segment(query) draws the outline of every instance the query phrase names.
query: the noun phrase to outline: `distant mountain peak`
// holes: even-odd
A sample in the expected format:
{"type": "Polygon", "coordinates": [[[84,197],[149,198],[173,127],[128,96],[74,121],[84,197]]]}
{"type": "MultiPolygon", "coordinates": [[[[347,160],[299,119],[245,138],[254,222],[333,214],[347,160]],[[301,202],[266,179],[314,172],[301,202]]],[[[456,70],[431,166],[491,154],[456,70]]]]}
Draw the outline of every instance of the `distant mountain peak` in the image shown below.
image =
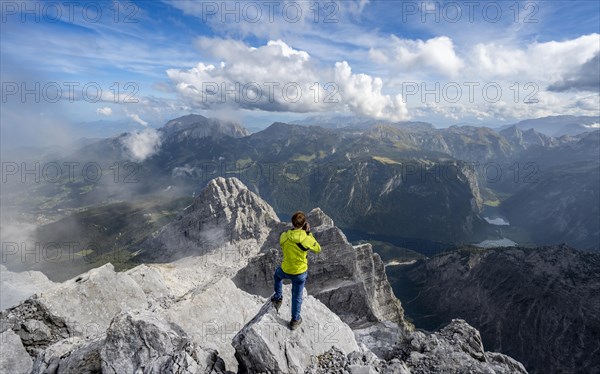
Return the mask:
{"type": "Polygon", "coordinates": [[[265,217],[269,221],[279,221],[273,209],[264,200],[254,193],[250,191],[246,185],[237,178],[233,177],[228,178],[220,177],[211,180],[208,184],[195,199],[193,206],[196,209],[202,209],[208,205],[216,209],[220,209],[232,211],[236,208],[244,206],[251,207],[253,211],[265,217]]]}
{"type": "Polygon", "coordinates": [[[167,127],[174,126],[182,124],[191,124],[209,120],[208,119],[208,118],[201,115],[193,114],[189,114],[171,120],[164,126],[167,127]]]}
{"type": "Polygon", "coordinates": [[[216,138],[224,136],[229,136],[235,138],[243,137],[249,135],[249,131],[240,124],[232,121],[226,121],[214,118],[208,118],[201,115],[193,114],[183,116],[173,119],[167,122],[168,123],[159,129],[166,137],[179,139],[186,138],[203,138],[207,137],[216,138]]]}
{"type": "Polygon", "coordinates": [[[141,250],[136,254],[139,260],[146,261],[168,261],[191,255],[203,254],[216,248],[225,245],[249,240],[255,242],[264,241],[270,230],[272,225],[278,223],[279,219],[272,207],[257,195],[249,190],[239,179],[219,177],[211,180],[208,184],[185,210],[178,216],[177,220],[163,227],[154,237],[149,239],[140,246],[141,250]]]}
{"type": "MultiPolygon", "coordinates": [[[[600,122],[599,117],[595,116],[583,116],[561,115],[531,119],[526,119],[513,125],[517,127],[521,130],[533,129],[548,136],[559,137],[563,135],[576,135],[585,132],[590,131],[590,126],[600,122]]],[[[503,126],[501,129],[505,129],[511,126],[503,126]]]]}

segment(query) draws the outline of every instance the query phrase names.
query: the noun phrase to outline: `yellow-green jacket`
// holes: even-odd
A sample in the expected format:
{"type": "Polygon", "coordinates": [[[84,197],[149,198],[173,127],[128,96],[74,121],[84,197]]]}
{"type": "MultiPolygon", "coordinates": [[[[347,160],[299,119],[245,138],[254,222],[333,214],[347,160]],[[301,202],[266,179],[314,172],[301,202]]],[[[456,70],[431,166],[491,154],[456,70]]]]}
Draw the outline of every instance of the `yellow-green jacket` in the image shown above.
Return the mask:
{"type": "Polygon", "coordinates": [[[280,237],[280,243],[283,253],[283,259],[281,267],[284,272],[291,275],[296,275],[305,272],[308,268],[308,263],[307,256],[309,250],[319,254],[321,248],[312,233],[307,234],[303,229],[293,229],[282,233],[280,237]]]}

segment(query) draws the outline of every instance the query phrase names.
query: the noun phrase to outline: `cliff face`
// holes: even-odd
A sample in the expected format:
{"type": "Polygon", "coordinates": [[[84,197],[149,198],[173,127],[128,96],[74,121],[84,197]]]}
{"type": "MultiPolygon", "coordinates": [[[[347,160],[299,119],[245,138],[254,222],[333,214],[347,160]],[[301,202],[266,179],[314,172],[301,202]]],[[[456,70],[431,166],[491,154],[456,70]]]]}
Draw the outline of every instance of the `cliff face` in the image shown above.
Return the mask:
{"type": "Polygon", "coordinates": [[[324,249],[322,255],[311,258],[310,273],[303,305],[303,325],[293,332],[286,326],[290,317],[289,286],[284,288],[285,302],[278,313],[262,294],[269,292],[272,268],[278,261],[275,244],[279,233],[288,226],[279,221],[270,207],[236,180],[219,178],[213,181],[179,218],[159,231],[148,243],[155,245],[140,250],[140,258],[179,259],[171,262],[142,264],[125,272],[117,272],[108,264],[37,293],[18,305],[0,312],[0,331],[4,342],[0,366],[4,372],[63,373],[152,373],[159,372],[182,373],[269,372],[276,373],[321,372],[337,365],[352,365],[351,372],[423,373],[432,368],[440,372],[452,372],[465,367],[472,372],[524,372],[521,365],[507,356],[485,352],[477,331],[462,321],[434,334],[414,332],[404,320],[402,307],[391,291],[381,261],[368,245],[352,247],[328,216],[316,208],[308,216],[324,249]],[[207,240],[207,229],[219,233],[207,240]]]}
{"type": "Polygon", "coordinates": [[[542,373],[591,373],[600,371],[600,359],[597,354],[590,354],[598,349],[598,338],[600,334],[600,303],[596,293],[600,287],[600,256],[596,253],[581,252],[565,246],[536,248],[504,248],[485,250],[466,249],[439,255],[423,262],[410,271],[409,277],[418,284],[419,296],[414,302],[426,309],[425,313],[438,315],[439,319],[448,321],[459,316],[480,330],[485,343],[494,349],[509,354],[524,363],[531,372],[542,373]]]}

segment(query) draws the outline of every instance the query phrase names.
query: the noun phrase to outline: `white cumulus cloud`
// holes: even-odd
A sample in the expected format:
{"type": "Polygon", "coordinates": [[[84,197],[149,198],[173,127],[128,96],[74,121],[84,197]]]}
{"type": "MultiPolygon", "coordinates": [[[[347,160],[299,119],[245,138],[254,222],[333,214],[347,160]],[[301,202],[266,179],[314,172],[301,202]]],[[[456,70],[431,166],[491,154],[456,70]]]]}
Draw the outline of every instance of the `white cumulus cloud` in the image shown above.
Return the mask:
{"type": "Polygon", "coordinates": [[[457,54],[452,40],[446,36],[441,36],[429,39],[425,41],[421,40],[402,39],[392,34],[390,38],[389,43],[385,48],[370,48],[369,55],[373,62],[393,65],[397,69],[404,71],[429,70],[435,73],[450,76],[454,76],[459,73],[464,66],[464,62],[457,54]]]}
{"type": "Polygon", "coordinates": [[[384,119],[399,120],[408,117],[408,112],[400,94],[393,96],[382,94],[383,83],[380,78],[374,78],[366,74],[353,74],[348,63],[344,61],[336,63],[335,70],[335,81],[340,83],[340,91],[344,92],[345,105],[353,112],[371,117],[384,119]]]}
{"type": "Polygon", "coordinates": [[[564,79],[600,53],[600,34],[589,34],[573,39],[563,41],[535,42],[523,47],[499,44],[494,42],[477,44],[473,49],[469,63],[471,70],[483,77],[492,79],[513,78],[521,80],[525,79],[543,85],[564,79]]]}
{"type": "Polygon", "coordinates": [[[343,61],[337,63],[332,67],[321,67],[306,51],[296,50],[281,40],[273,41],[258,47],[250,47],[239,41],[205,38],[199,38],[197,47],[213,56],[219,63],[212,64],[201,62],[191,69],[169,69],[167,73],[181,95],[197,107],[208,109],[227,107],[286,112],[325,112],[346,110],[356,114],[393,120],[407,119],[407,110],[399,95],[385,94],[382,79],[365,74],[354,74],[348,63],[343,61]]]}

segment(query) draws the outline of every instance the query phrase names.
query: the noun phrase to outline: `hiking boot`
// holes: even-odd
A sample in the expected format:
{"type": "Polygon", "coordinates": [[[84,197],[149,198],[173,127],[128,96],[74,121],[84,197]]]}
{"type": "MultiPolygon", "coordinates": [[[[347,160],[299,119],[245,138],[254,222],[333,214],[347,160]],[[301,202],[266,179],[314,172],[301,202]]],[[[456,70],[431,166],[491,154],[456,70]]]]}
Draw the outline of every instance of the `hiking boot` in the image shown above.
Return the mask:
{"type": "Polygon", "coordinates": [[[301,317],[297,320],[291,320],[289,326],[291,330],[295,330],[302,322],[302,318],[301,317]]]}
{"type": "Polygon", "coordinates": [[[272,303],[275,308],[276,308],[277,312],[278,312],[282,304],[282,298],[278,299],[276,299],[272,297],[271,300],[272,303]]]}

